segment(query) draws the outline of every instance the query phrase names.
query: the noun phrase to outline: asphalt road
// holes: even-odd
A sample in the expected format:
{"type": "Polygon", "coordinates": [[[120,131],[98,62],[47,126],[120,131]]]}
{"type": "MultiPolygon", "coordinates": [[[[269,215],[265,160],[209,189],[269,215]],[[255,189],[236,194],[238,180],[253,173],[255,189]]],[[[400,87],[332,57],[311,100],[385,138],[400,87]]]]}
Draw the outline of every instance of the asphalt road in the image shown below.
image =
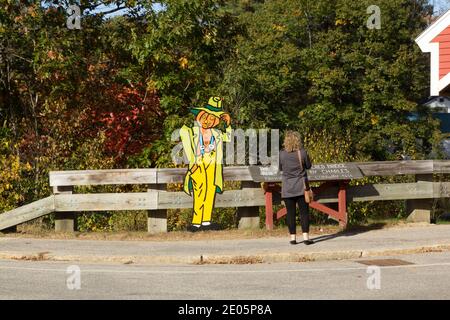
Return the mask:
{"type": "Polygon", "coordinates": [[[67,268],[75,263],[0,260],[0,299],[449,299],[450,277],[450,253],[429,253],[394,257],[380,257],[375,259],[398,258],[414,264],[409,265],[381,267],[377,283],[377,269],[368,274],[368,267],[353,260],[295,263],[256,264],[248,265],[178,265],[156,266],[129,264],[80,264],[68,271],[67,268]],[[80,277],[77,283],[78,268],[80,277]]]}

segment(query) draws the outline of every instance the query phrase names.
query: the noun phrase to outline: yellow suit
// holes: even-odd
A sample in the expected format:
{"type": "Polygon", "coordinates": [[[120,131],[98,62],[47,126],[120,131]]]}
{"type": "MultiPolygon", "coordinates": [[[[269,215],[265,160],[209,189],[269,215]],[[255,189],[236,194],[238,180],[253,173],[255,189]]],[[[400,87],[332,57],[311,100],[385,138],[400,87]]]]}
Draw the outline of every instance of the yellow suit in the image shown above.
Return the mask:
{"type": "Polygon", "coordinates": [[[189,167],[184,180],[184,191],[188,194],[193,196],[193,204],[194,214],[192,224],[200,225],[203,222],[210,222],[215,199],[215,193],[223,193],[223,142],[231,141],[231,127],[228,126],[225,133],[217,129],[211,128],[212,137],[214,137],[215,146],[213,150],[204,153],[200,152],[201,131],[199,126],[195,126],[191,128],[184,126],[180,130],[180,134],[184,151],[189,162],[189,167]]]}

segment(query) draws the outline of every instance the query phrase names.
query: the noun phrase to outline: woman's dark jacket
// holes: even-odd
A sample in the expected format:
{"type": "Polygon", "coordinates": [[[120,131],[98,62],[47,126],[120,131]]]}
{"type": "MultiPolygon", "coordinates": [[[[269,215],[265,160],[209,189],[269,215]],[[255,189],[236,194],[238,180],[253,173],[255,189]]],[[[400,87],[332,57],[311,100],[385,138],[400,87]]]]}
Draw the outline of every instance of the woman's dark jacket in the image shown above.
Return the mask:
{"type": "Polygon", "coordinates": [[[282,193],[281,191],[282,198],[286,198],[299,196],[304,195],[305,185],[304,181],[307,176],[306,169],[311,169],[311,162],[306,150],[302,148],[301,151],[300,149],[303,165],[303,171],[300,163],[297,151],[292,152],[288,152],[284,150],[280,151],[279,160],[279,168],[282,173],[282,193]]]}

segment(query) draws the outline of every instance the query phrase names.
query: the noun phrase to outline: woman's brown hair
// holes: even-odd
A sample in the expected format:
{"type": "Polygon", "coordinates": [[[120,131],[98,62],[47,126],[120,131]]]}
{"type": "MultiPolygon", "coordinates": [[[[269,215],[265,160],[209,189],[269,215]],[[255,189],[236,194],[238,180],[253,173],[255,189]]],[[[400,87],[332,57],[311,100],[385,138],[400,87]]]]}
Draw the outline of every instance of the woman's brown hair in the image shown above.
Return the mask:
{"type": "Polygon", "coordinates": [[[293,152],[299,150],[303,147],[300,134],[296,131],[287,131],[285,135],[284,141],[283,144],[284,147],[287,152],[293,152]]]}

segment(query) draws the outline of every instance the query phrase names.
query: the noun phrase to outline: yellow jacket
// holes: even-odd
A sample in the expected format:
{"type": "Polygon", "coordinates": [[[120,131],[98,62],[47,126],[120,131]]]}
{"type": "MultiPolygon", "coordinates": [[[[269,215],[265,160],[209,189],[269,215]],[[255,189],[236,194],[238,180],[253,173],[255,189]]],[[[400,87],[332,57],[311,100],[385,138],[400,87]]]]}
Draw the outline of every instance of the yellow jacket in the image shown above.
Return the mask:
{"type": "MultiPolygon", "coordinates": [[[[191,195],[192,186],[191,177],[191,170],[195,163],[199,163],[201,160],[196,156],[198,151],[200,135],[200,126],[195,126],[191,128],[184,125],[180,130],[180,135],[183,146],[183,148],[189,162],[189,167],[184,180],[184,192],[191,195]]],[[[216,142],[215,163],[216,164],[215,169],[214,185],[216,186],[216,192],[221,193],[223,192],[223,142],[231,141],[231,126],[228,126],[225,133],[217,129],[212,128],[211,130],[216,142]]]]}

